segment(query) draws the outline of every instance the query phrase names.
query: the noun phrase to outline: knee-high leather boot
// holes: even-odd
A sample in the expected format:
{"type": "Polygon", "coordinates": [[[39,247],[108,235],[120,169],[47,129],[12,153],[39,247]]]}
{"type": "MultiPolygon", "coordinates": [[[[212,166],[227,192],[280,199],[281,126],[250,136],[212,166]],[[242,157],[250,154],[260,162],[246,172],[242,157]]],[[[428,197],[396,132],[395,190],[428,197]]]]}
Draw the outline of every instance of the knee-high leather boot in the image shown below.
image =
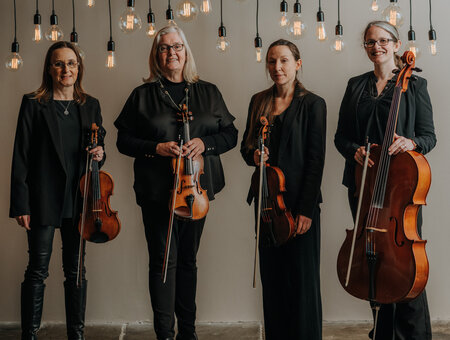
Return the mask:
{"type": "Polygon", "coordinates": [[[44,294],[45,285],[42,283],[38,284],[34,283],[27,283],[23,282],[21,286],[21,321],[22,333],[21,340],[37,340],[37,333],[39,330],[41,322],[44,294]]]}
{"type": "Polygon", "coordinates": [[[76,283],[66,281],[64,282],[65,294],[66,324],[67,330],[68,340],[84,340],[84,329],[85,313],[86,301],[87,285],[87,281],[82,281],[81,287],[77,287],[76,283]]]}

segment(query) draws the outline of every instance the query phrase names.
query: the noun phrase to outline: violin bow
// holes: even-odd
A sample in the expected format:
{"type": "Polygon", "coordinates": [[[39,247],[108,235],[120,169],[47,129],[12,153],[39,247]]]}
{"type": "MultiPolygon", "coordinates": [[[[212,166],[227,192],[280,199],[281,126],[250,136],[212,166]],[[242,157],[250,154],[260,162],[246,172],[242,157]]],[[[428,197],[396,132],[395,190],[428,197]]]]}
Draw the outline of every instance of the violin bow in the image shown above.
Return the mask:
{"type": "Polygon", "coordinates": [[[357,232],[357,228],[359,223],[361,207],[365,184],[365,182],[370,154],[370,148],[371,144],[368,142],[365,144],[367,145],[366,150],[366,155],[364,163],[361,183],[358,201],[357,211],[354,226],[353,233],[352,244],[350,252],[348,267],[347,272],[345,286],[347,287],[350,279],[351,267],[353,258],[356,239],[357,232]]]}
{"type": "Polygon", "coordinates": [[[170,249],[172,234],[174,215],[176,200],[177,191],[179,180],[179,173],[181,160],[181,156],[182,152],[181,151],[183,144],[183,140],[181,140],[180,145],[180,151],[177,162],[177,167],[176,174],[174,179],[174,183],[172,199],[172,203],[170,211],[170,216],[167,236],[165,250],[163,267],[162,272],[162,277],[163,283],[166,283],[167,275],[167,270],[169,259],[170,253],[170,249]]]}

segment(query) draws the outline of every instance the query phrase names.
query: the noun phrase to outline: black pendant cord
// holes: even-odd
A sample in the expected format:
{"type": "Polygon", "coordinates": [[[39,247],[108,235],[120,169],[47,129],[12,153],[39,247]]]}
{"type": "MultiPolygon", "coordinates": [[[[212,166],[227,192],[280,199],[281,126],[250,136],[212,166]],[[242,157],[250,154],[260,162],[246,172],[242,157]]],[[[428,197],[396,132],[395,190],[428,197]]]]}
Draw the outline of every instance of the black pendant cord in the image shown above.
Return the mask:
{"type": "Polygon", "coordinates": [[[319,0],[319,12],[322,11],[321,6],[321,0],[319,0]]]}
{"type": "Polygon", "coordinates": [[[52,12],[53,16],[55,13],[54,4],[54,0],[52,0],[52,12]]]}
{"type": "Polygon", "coordinates": [[[112,41],[112,25],[111,8],[111,0],[108,0],[109,14],[109,21],[110,37],[110,41],[112,41]]]}
{"type": "Polygon", "coordinates": [[[340,0],[338,0],[338,23],[336,24],[340,25],[340,0]]]}
{"type": "Polygon", "coordinates": [[[40,14],[39,13],[38,7],[39,8],[38,0],[36,0],[36,14],[40,14]]]}
{"type": "Polygon", "coordinates": [[[76,31],[75,24],[75,5],[74,0],[72,0],[72,4],[73,16],[73,30],[71,31],[75,32],[76,31]]]}
{"type": "Polygon", "coordinates": [[[431,0],[429,0],[429,16],[430,26],[430,30],[434,29],[433,28],[432,23],[432,9],[431,0]]]}
{"type": "Polygon", "coordinates": [[[17,41],[16,36],[17,35],[16,32],[17,32],[16,25],[17,27],[16,22],[16,0],[13,1],[14,5],[14,43],[18,42],[17,41]]]}
{"type": "Polygon", "coordinates": [[[221,26],[223,26],[223,9],[222,0],[220,0],[220,14],[221,22],[221,26]]]}
{"type": "Polygon", "coordinates": [[[168,7],[169,11],[171,8],[171,4],[170,0],[168,0],[168,7]]]}
{"type": "Polygon", "coordinates": [[[149,12],[152,12],[151,0],[149,0],[149,12]]]}
{"type": "Polygon", "coordinates": [[[256,37],[259,37],[258,23],[259,11],[259,0],[257,0],[256,16],[256,37]]]}
{"type": "Polygon", "coordinates": [[[412,23],[412,0],[408,1],[410,2],[410,30],[413,30],[412,23]]]}

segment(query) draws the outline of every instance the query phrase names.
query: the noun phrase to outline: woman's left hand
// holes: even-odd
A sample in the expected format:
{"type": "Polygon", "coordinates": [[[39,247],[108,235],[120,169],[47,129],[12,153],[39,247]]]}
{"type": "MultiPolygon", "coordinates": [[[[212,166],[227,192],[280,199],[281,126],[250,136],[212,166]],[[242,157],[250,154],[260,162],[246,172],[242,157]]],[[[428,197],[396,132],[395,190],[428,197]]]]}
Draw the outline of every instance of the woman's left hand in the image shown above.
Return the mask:
{"type": "Polygon", "coordinates": [[[395,133],[394,137],[394,141],[388,150],[389,154],[390,155],[394,155],[408,151],[410,151],[415,149],[415,145],[412,140],[402,136],[400,136],[395,133]]]}
{"type": "Polygon", "coordinates": [[[102,146],[98,146],[94,148],[90,150],[89,149],[89,153],[93,155],[93,160],[100,162],[103,159],[104,155],[104,151],[102,146]]]}
{"type": "Polygon", "coordinates": [[[182,156],[187,156],[188,158],[192,158],[193,160],[197,160],[200,155],[205,151],[205,146],[203,142],[200,138],[194,138],[182,146],[183,153],[182,156]]]}
{"type": "Polygon", "coordinates": [[[297,215],[295,223],[296,225],[296,234],[303,234],[307,232],[310,228],[312,223],[312,219],[302,215],[297,215]]]}

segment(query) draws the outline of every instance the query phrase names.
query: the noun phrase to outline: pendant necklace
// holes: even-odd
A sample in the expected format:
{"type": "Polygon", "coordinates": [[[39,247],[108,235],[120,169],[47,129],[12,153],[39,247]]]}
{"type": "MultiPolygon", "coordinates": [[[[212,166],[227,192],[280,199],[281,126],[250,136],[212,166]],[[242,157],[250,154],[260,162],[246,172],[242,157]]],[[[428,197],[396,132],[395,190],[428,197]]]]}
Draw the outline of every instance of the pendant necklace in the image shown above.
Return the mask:
{"type": "Polygon", "coordinates": [[[66,105],[68,106],[64,106],[64,104],[62,104],[62,102],[58,100],[55,101],[60,104],[64,110],[64,115],[68,116],[69,114],[69,113],[68,109],[72,101],[71,99],[68,104],[66,105]]]}

